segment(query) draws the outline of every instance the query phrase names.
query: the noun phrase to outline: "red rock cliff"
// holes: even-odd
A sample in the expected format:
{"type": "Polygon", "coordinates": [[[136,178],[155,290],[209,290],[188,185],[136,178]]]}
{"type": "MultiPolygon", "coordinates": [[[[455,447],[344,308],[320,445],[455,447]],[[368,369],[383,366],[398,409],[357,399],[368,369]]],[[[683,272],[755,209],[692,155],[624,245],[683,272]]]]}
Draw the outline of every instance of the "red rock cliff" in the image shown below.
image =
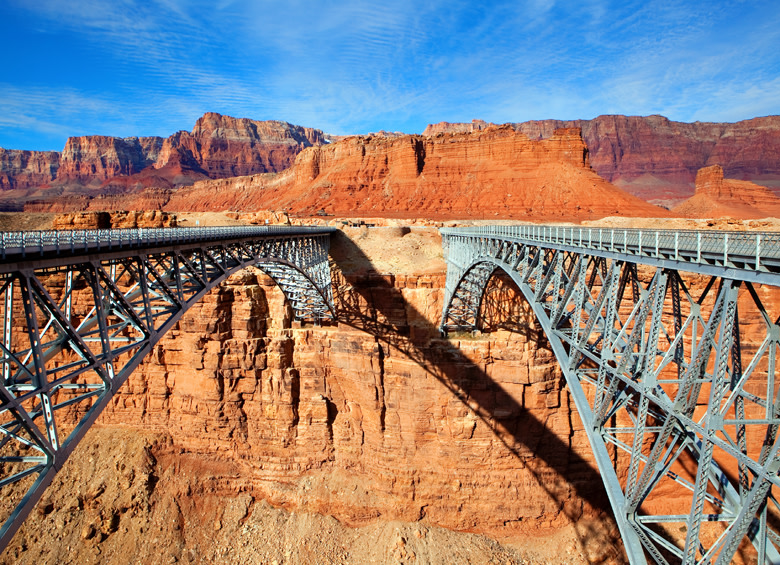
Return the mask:
{"type": "Polygon", "coordinates": [[[196,123],[192,132],[180,131],[165,139],[159,137],[119,138],[104,136],[69,137],[62,152],[31,152],[0,149],[0,189],[41,187],[51,183],[68,188],[86,187],[128,190],[152,187],[163,188],[190,184],[196,180],[281,171],[291,165],[296,155],[304,148],[325,142],[327,136],[319,130],[293,125],[285,122],[239,119],[214,113],[205,113],[196,123]]]}
{"type": "Polygon", "coordinates": [[[325,135],[319,130],[297,126],[278,121],[257,121],[244,118],[238,119],[210,112],[198,119],[191,134],[199,146],[196,158],[203,169],[213,178],[222,178],[268,172],[278,172],[290,166],[299,152],[306,147],[325,143],[325,135]]]}
{"type": "Polygon", "coordinates": [[[60,166],[55,179],[58,184],[78,183],[84,185],[98,186],[110,178],[121,175],[132,175],[154,163],[163,141],[159,138],[118,138],[102,136],[69,137],[60,158],[60,166]]]}
{"type": "Polygon", "coordinates": [[[47,185],[56,177],[60,161],[60,154],[52,151],[29,151],[5,149],[0,148],[0,190],[23,189],[35,186],[47,185]]]}
{"type": "MultiPolygon", "coordinates": [[[[599,175],[636,195],[648,200],[656,200],[676,203],[692,195],[696,173],[700,168],[714,164],[721,164],[727,177],[742,180],[749,180],[780,190],[780,116],[761,117],[734,123],[676,122],[661,116],[638,116],[606,115],[590,120],[541,120],[512,124],[515,128],[535,139],[551,136],[557,127],[581,127],[590,152],[591,165],[599,175]]],[[[476,120],[470,124],[434,124],[427,127],[423,135],[433,135],[445,131],[464,131],[485,127],[484,122],[476,120]]]]}
{"type": "Polygon", "coordinates": [[[724,178],[724,172],[722,167],[718,165],[713,165],[699,170],[696,177],[696,194],[673,209],[673,213],[682,217],[705,218],[730,217],[740,219],[754,219],[770,217],[780,217],[780,198],[773,192],[767,188],[750,182],[724,178]]]}
{"type": "Polygon", "coordinates": [[[600,178],[589,166],[587,148],[577,128],[559,129],[548,139],[534,140],[506,126],[455,134],[443,134],[432,137],[406,136],[399,138],[353,137],[331,144],[307,149],[298,156],[293,167],[274,178],[250,177],[199,183],[178,192],[165,207],[169,210],[219,209],[286,209],[299,214],[313,214],[320,210],[338,215],[375,215],[436,218],[590,219],[611,215],[664,216],[665,211],[627,194],[600,178]]]}

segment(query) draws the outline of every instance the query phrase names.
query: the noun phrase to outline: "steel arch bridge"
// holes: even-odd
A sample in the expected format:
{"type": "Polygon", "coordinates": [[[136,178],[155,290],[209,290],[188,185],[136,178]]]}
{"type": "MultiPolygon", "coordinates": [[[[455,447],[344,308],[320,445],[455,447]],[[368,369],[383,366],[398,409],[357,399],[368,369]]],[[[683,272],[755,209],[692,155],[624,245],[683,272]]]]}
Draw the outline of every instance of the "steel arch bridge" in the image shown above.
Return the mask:
{"type": "Polygon", "coordinates": [[[737,555],[747,562],[780,563],[780,440],[780,376],[776,372],[780,333],[777,309],[780,302],[780,234],[762,233],[588,229],[568,226],[523,225],[441,229],[448,264],[446,290],[441,328],[444,332],[480,329],[483,323],[485,291],[492,276],[503,271],[514,281],[534,312],[560,364],[592,448],[623,539],[631,563],[729,563],[737,555]]]}
{"type": "Polygon", "coordinates": [[[16,486],[0,498],[6,517],[0,533],[0,549],[4,548],[70,454],[109,401],[152,348],[195,302],[237,270],[255,265],[271,276],[286,296],[297,318],[316,322],[335,319],[328,254],[330,235],[336,228],[302,227],[246,227],[21,232],[0,234],[0,301],[3,313],[0,349],[0,487],[16,486]]]}

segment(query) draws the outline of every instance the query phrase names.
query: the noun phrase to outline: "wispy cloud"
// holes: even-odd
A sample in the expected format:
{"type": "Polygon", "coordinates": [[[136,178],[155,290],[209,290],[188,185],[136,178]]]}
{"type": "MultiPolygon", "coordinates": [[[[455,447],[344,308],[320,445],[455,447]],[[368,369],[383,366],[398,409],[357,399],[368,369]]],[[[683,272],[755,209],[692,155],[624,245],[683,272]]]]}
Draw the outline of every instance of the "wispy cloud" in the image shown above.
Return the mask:
{"type": "Polygon", "coordinates": [[[11,48],[11,34],[3,34],[3,21],[15,21],[30,44],[13,50],[29,58],[29,73],[17,73],[0,88],[0,102],[15,115],[0,118],[0,145],[9,145],[15,139],[53,139],[67,133],[166,134],[189,126],[206,110],[259,119],[281,119],[340,133],[358,133],[383,129],[421,131],[429,121],[482,119],[509,121],[554,117],[568,119],[608,113],[644,114],[663,113],[676,120],[734,120],[779,111],[777,81],[780,76],[780,11],[768,0],[745,3],[734,0],[699,5],[682,0],[659,2],[584,0],[576,3],[551,0],[502,1],[483,8],[465,0],[434,0],[423,4],[402,0],[369,5],[359,0],[290,1],[283,3],[242,0],[119,0],[115,1],[12,0],[0,7],[0,47],[11,48]],[[71,65],[49,76],[34,71],[47,56],[37,49],[58,51],[49,57],[71,65]]]}

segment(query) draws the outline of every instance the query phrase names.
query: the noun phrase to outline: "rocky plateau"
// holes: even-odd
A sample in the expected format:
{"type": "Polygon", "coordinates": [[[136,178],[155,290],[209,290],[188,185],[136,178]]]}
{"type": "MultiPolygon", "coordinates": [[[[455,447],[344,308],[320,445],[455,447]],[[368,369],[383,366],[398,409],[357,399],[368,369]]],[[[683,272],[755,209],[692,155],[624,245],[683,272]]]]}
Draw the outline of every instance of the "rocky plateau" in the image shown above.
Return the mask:
{"type": "MultiPolygon", "coordinates": [[[[293,165],[283,173],[201,181],[173,192],[162,208],[169,211],[282,209],[293,215],[409,217],[435,220],[461,218],[493,219],[584,220],[613,215],[664,217],[669,212],[628,194],[598,176],[589,166],[588,151],[578,128],[560,129],[547,139],[532,140],[507,125],[479,131],[432,136],[372,137],[350,137],[334,143],[307,148],[297,156],[293,165]]],[[[135,209],[135,195],[114,197],[115,206],[121,209],[135,209]]],[[[94,200],[86,206],[103,205],[94,200]]]]}
{"type": "MultiPolygon", "coordinates": [[[[780,116],[766,116],[730,123],[696,122],[692,123],[676,122],[659,115],[645,116],[602,115],[590,120],[537,120],[511,124],[516,129],[535,139],[548,138],[559,127],[580,127],[589,150],[591,167],[602,177],[642,199],[670,208],[693,195],[697,170],[717,164],[723,168],[726,177],[738,180],[747,180],[780,192],[780,116]]],[[[442,133],[456,133],[482,130],[492,125],[480,120],[469,123],[441,123],[429,125],[422,135],[430,136],[442,133]]]]}

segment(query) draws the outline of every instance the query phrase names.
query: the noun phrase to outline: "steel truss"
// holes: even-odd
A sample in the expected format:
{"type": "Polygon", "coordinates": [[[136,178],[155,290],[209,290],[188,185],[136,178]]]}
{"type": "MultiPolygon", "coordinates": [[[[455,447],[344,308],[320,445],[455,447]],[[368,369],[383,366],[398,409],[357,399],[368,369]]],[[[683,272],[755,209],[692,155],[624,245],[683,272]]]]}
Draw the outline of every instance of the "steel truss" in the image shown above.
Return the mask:
{"type": "Polygon", "coordinates": [[[0,348],[2,379],[0,395],[0,487],[5,487],[2,505],[9,514],[0,532],[0,548],[4,548],[82,437],[132,371],[191,306],[236,271],[253,264],[266,272],[281,287],[297,318],[316,322],[335,319],[328,254],[330,229],[292,228],[286,230],[261,228],[205,229],[184,236],[171,230],[145,230],[132,237],[118,229],[97,236],[81,233],[75,239],[82,243],[67,249],[74,236],[63,234],[64,250],[43,246],[6,248],[0,266],[0,298],[4,315],[0,348]]]}
{"type": "Polygon", "coordinates": [[[472,330],[482,328],[483,298],[489,280],[500,270],[508,274],[529,302],[558,359],[586,430],[631,563],[643,563],[649,558],[658,563],[730,563],[736,556],[747,562],[780,563],[780,510],[778,506],[780,457],[780,386],[775,371],[780,343],[780,324],[767,310],[780,299],[780,277],[758,268],[763,262],[753,255],[755,272],[729,264],[663,262],[618,250],[577,245],[575,237],[538,242],[529,231],[521,234],[500,229],[442,229],[448,264],[442,331],[472,330]]]}

